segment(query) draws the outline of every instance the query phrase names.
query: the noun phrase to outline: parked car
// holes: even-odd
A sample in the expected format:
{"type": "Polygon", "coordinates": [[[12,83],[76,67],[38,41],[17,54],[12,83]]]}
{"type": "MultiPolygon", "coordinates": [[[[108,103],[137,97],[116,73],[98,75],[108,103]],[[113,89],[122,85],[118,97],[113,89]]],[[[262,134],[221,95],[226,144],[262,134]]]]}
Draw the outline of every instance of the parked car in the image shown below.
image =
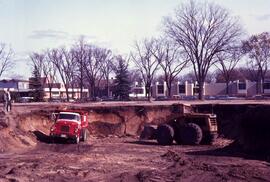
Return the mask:
{"type": "Polygon", "coordinates": [[[49,102],[54,102],[58,103],[62,101],[61,100],[60,98],[53,98],[49,99],[49,102]]]}
{"type": "Polygon", "coordinates": [[[165,101],[170,99],[166,96],[159,96],[155,98],[155,101],[165,101]]]}
{"type": "Polygon", "coordinates": [[[205,99],[208,100],[215,100],[217,98],[214,96],[205,96],[205,99]]]}
{"type": "Polygon", "coordinates": [[[112,97],[103,96],[102,98],[101,96],[101,100],[104,101],[114,101],[114,98],[112,97]]]}
{"type": "Polygon", "coordinates": [[[194,100],[198,99],[198,96],[184,96],[183,95],[182,100],[194,100]]]}
{"type": "Polygon", "coordinates": [[[24,103],[33,102],[34,100],[34,98],[32,97],[20,97],[20,99],[19,97],[17,101],[20,103],[24,103]]]}
{"type": "Polygon", "coordinates": [[[270,98],[269,96],[261,95],[255,95],[251,97],[251,99],[258,100],[269,100],[270,98]]]}

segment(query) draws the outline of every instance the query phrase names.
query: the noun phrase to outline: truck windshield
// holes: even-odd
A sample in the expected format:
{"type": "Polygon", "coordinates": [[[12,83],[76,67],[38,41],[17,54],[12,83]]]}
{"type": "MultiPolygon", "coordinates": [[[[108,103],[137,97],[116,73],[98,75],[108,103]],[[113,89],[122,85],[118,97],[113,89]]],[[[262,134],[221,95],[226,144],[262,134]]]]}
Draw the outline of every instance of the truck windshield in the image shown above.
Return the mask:
{"type": "Polygon", "coordinates": [[[60,119],[73,120],[80,121],[80,116],[72,114],[62,113],[60,113],[58,117],[58,119],[60,119]]]}

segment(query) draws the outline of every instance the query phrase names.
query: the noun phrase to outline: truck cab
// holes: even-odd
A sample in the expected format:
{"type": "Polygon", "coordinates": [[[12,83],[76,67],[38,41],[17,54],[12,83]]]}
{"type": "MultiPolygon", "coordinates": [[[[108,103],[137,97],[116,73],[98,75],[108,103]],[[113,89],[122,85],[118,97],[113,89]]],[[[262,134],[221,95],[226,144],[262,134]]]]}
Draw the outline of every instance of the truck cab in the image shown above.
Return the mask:
{"type": "Polygon", "coordinates": [[[78,111],[59,111],[52,114],[52,119],[54,120],[54,124],[52,126],[50,130],[50,136],[53,140],[57,138],[67,139],[71,139],[73,142],[78,143],[81,141],[86,141],[87,139],[88,116],[88,112],[78,111]]]}

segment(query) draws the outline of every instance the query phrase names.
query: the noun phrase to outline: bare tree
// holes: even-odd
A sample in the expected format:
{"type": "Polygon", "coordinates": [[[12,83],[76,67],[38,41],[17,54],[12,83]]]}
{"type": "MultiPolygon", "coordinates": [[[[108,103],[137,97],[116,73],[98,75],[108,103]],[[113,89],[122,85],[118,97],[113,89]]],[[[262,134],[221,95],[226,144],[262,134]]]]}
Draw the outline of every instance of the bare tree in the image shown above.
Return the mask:
{"type": "Polygon", "coordinates": [[[143,81],[140,73],[138,69],[134,68],[135,69],[130,70],[130,80],[132,84],[136,82],[141,83],[143,82],[141,81],[143,81]]]}
{"type": "Polygon", "coordinates": [[[57,69],[60,76],[65,87],[67,101],[69,101],[69,89],[74,78],[74,73],[76,69],[76,63],[75,59],[71,53],[67,50],[64,48],[60,48],[62,49],[52,49],[49,53],[48,55],[50,59],[57,69]]]}
{"type": "Polygon", "coordinates": [[[0,77],[7,71],[11,69],[13,64],[12,61],[13,52],[12,49],[7,47],[6,44],[2,43],[0,45],[0,77]]]}
{"type": "MultiPolygon", "coordinates": [[[[179,80],[183,82],[188,81],[186,82],[192,83],[196,83],[196,77],[193,71],[190,72],[185,74],[179,77],[179,80]]],[[[216,81],[216,76],[215,72],[210,72],[210,70],[206,76],[205,81],[207,83],[215,83],[216,81]]],[[[197,86],[196,84],[195,86],[197,86]]]]}
{"type": "Polygon", "coordinates": [[[30,57],[32,64],[33,68],[36,68],[40,76],[43,76],[43,71],[45,58],[45,54],[41,53],[39,53],[35,52],[31,54],[30,57]]]}
{"type": "Polygon", "coordinates": [[[154,40],[149,40],[145,39],[141,44],[141,45],[137,42],[135,42],[135,52],[131,54],[131,57],[136,66],[141,74],[141,76],[145,85],[146,95],[148,98],[148,100],[150,100],[151,94],[151,85],[153,81],[155,74],[159,67],[159,62],[155,57],[153,54],[153,52],[155,52],[154,40]]]}
{"type": "Polygon", "coordinates": [[[54,87],[57,80],[57,76],[56,75],[57,71],[57,67],[53,63],[49,57],[48,54],[49,56],[49,51],[47,51],[46,54],[45,61],[44,59],[43,66],[43,72],[46,82],[47,87],[48,85],[49,91],[49,100],[53,99],[52,98],[52,88],[54,87]]]}
{"type": "Polygon", "coordinates": [[[179,79],[180,80],[183,82],[187,81],[191,83],[195,83],[196,81],[196,77],[194,73],[195,72],[190,71],[192,72],[189,72],[185,74],[180,76],[179,79]]]}
{"type": "Polygon", "coordinates": [[[175,81],[175,79],[180,73],[187,65],[187,61],[180,58],[181,55],[179,51],[179,48],[167,40],[163,39],[159,39],[161,40],[156,40],[155,45],[155,49],[153,52],[153,54],[156,58],[160,64],[161,68],[163,69],[164,75],[164,79],[166,82],[168,93],[167,93],[170,98],[171,96],[171,92],[173,81],[175,81]]]}
{"type": "Polygon", "coordinates": [[[30,55],[30,58],[32,62],[33,66],[33,68],[36,68],[39,73],[39,74],[43,79],[42,85],[44,88],[45,84],[48,86],[49,90],[49,98],[51,101],[52,97],[52,89],[56,81],[56,67],[51,60],[48,55],[49,55],[49,51],[41,53],[39,53],[35,52],[30,55]]]}
{"type": "Polygon", "coordinates": [[[183,4],[180,8],[176,10],[174,16],[166,18],[164,23],[166,35],[173,39],[181,49],[183,55],[192,63],[194,72],[199,86],[199,99],[203,99],[203,86],[209,69],[217,60],[216,55],[219,53],[227,50],[239,40],[239,36],[242,34],[241,27],[237,20],[229,15],[228,11],[214,4],[209,3],[201,4],[191,0],[188,4],[183,4]]]}
{"type": "Polygon", "coordinates": [[[263,32],[262,34],[256,35],[251,36],[249,39],[243,42],[243,52],[248,55],[249,59],[247,63],[249,69],[253,70],[253,72],[256,72],[257,80],[257,92],[258,94],[260,89],[264,94],[263,84],[265,80],[265,76],[268,70],[269,63],[270,59],[270,33],[266,32],[263,32]]]}
{"type": "Polygon", "coordinates": [[[95,46],[89,45],[87,49],[87,55],[85,63],[84,61],[84,66],[86,77],[87,80],[90,87],[90,96],[94,99],[96,95],[95,90],[97,85],[99,85],[99,83],[103,76],[104,76],[102,72],[103,61],[105,60],[105,53],[104,55],[105,49],[99,48],[95,46]]]}
{"type": "Polygon", "coordinates": [[[83,37],[81,37],[75,45],[73,45],[71,52],[75,58],[77,62],[78,66],[77,74],[80,88],[80,99],[82,99],[83,94],[84,80],[85,76],[84,72],[84,68],[85,62],[87,58],[87,53],[88,45],[85,41],[83,37]]]}
{"type": "Polygon", "coordinates": [[[110,82],[109,84],[110,74],[112,73],[114,65],[113,58],[111,50],[107,49],[104,49],[103,55],[104,54],[103,60],[103,64],[102,68],[101,68],[104,75],[105,80],[106,78],[106,83],[107,97],[109,97],[110,93],[109,94],[110,90],[110,82]]]}
{"type": "Polygon", "coordinates": [[[235,68],[241,59],[242,57],[242,53],[240,49],[240,47],[236,47],[226,52],[221,52],[218,54],[217,55],[218,62],[216,64],[217,67],[220,72],[226,83],[226,93],[228,96],[229,92],[229,83],[230,81],[234,81],[233,78],[234,78],[235,68]]]}

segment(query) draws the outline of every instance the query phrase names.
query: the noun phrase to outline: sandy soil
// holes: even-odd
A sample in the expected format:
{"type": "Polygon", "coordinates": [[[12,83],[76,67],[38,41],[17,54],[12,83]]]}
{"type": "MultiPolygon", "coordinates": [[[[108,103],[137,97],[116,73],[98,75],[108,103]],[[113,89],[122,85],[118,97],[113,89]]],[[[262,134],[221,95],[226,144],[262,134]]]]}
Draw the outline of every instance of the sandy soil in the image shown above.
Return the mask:
{"type": "Polygon", "coordinates": [[[270,164],[265,160],[252,159],[252,156],[245,155],[228,147],[223,148],[230,142],[221,138],[214,146],[181,146],[177,145],[169,146],[158,146],[155,141],[140,141],[136,138],[125,137],[121,138],[111,136],[106,138],[96,138],[92,137],[86,142],[78,145],[65,143],[51,144],[50,143],[38,142],[36,146],[27,151],[2,153],[0,155],[0,181],[122,181],[126,182],[139,181],[270,181],[270,164]]]}

